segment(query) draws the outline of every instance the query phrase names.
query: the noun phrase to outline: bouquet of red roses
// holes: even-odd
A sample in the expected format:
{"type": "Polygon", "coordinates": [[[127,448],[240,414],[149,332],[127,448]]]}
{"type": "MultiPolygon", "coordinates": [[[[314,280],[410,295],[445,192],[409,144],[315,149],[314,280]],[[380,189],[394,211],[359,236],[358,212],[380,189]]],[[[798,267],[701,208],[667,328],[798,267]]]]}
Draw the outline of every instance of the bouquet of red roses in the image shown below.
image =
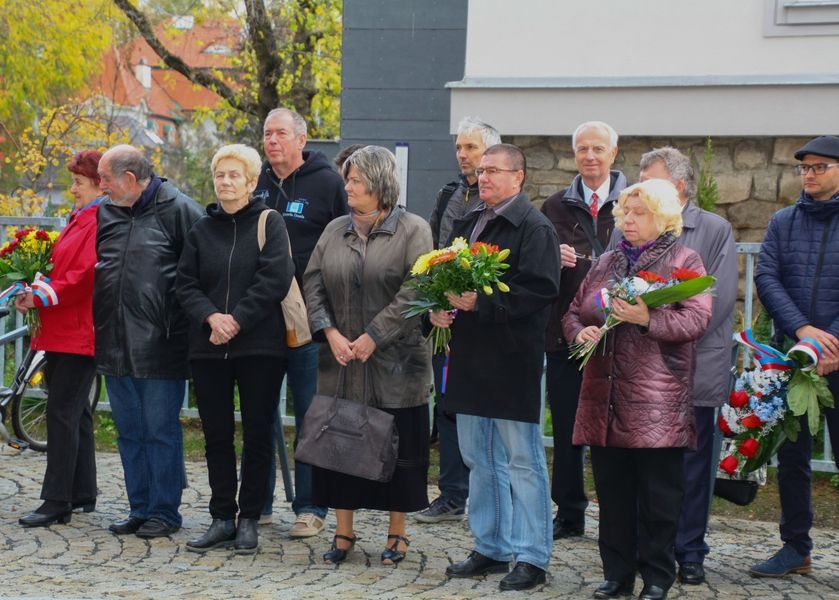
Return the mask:
{"type": "Polygon", "coordinates": [[[579,369],[582,370],[592,356],[600,341],[604,339],[609,330],[624,322],[614,316],[611,302],[612,298],[619,298],[631,304],[636,304],[636,298],[640,297],[649,308],[653,309],[690,298],[706,290],[716,281],[712,275],[701,276],[692,270],[680,268],[673,271],[669,279],[650,271],[640,271],[634,276],[625,278],[617,282],[610,288],[602,288],[597,292],[596,299],[597,305],[605,315],[605,321],[600,330],[600,337],[597,342],[589,341],[572,345],[570,353],[570,357],[581,359],[579,369]]]}
{"type": "MultiPolygon", "coordinates": [[[[478,241],[470,245],[460,236],[448,247],[432,251],[418,257],[411,271],[413,278],[407,284],[418,292],[418,299],[408,302],[409,308],[402,313],[406,319],[431,311],[453,310],[445,293],[461,294],[467,291],[481,291],[487,295],[493,294],[493,285],[501,292],[509,292],[509,287],[500,279],[504,272],[510,266],[503,261],[510,255],[509,249],[500,250],[497,246],[478,241]]],[[[450,329],[434,327],[431,334],[434,341],[434,353],[448,352],[448,345],[451,335],[450,329]]]]}
{"type": "MultiPolygon", "coordinates": [[[[0,294],[0,301],[11,301],[15,295],[31,291],[36,294],[49,294],[51,289],[43,284],[49,281],[46,276],[52,268],[51,257],[53,247],[59,233],[31,228],[16,232],[13,239],[0,248],[0,287],[6,287],[0,294]]],[[[37,310],[28,310],[25,319],[33,334],[40,328],[40,322],[37,310]]],[[[51,300],[47,297],[44,304],[49,305],[51,300]]]]}
{"type": "Polygon", "coordinates": [[[727,404],[721,407],[718,425],[724,434],[734,440],[730,450],[720,463],[719,468],[731,476],[745,476],[766,464],[787,439],[795,441],[800,430],[799,417],[806,414],[811,432],[818,430],[822,407],[832,407],[834,402],[825,379],[815,372],[821,353],[821,346],[811,338],[804,338],[790,348],[786,354],[755,339],[750,329],[735,334],[734,339],[752,349],[756,366],[744,366],[738,374],[727,404]]]}

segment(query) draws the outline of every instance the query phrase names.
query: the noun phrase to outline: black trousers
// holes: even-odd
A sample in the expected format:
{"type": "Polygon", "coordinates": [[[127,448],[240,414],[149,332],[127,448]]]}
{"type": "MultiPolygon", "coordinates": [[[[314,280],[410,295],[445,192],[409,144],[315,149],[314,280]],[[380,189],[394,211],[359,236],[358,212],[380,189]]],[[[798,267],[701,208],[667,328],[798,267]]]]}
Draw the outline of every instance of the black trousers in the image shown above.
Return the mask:
{"type": "Polygon", "coordinates": [[[624,582],[634,580],[636,572],[640,573],[645,584],[656,585],[668,590],[676,579],[674,547],[683,493],[683,448],[633,449],[591,446],[590,450],[596,488],[600,507],[599,546],[605,579],[624,582]]]}
{"type": "Polygon", "coordinates": [[[46,352],[47,362],[45,370],[45,380],[49,391],[46,414],[47,422],[47,466],[42,487],[41,499],[65,502],[94,500],[97,495],[95,449],[92,412],[89,401],[89,391],[95,375],[94,357],[68,353],[46,352]]]}
{"type": "Polygon", "coordinates": [[[234,519],[238,513],[241,518],[258,519],[265,501],[266,487],[271,466],[273,416],[278,404],[280,389],[286,368],[286,358],[262,356],[248,356],[232,359],[202,359],[190,361],[196,390],[198,407],[205,439],[205,449],[211,495],[209,508],[212,518],[234,519]],[[238,384],[243,436],[243,457],[237,505],[237,461],[234,443],[235,426],[234,417],[234,388],[238,384]]]}
{"type": "Polygon", "coordinates": [[[588,501],[585,491],[583,470],[584,460],[584,446],[572,446],[572,438],[582,379],[582,374],[576,361],[570,359],[567,350],[556,352],[546,353],[546,390],[552,415],[554,450],[553,456],[551,498],[558,507],[557,519],[583,525],[588,501]]]}

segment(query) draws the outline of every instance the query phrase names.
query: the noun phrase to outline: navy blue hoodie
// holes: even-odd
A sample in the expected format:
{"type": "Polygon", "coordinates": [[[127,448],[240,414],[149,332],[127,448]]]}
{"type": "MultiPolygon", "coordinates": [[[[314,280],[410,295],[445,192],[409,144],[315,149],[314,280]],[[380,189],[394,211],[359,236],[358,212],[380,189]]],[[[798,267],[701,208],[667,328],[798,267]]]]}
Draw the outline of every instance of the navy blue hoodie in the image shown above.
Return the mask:
{"type": "Polygon", "coordinates": [[[283,216],[291,243],[296,276],[301,287],[303,275],[314,247],[327,224],[335,218],[347,214],[348,210],[343,180],[333,168],[324,154],[316,151],[303,151],[304,163],[284,180],[279,179],[268,162],[264,162],[257,186],[252,196],[254,200],[261,200],[270,208],[277,210],[283,216]]]}

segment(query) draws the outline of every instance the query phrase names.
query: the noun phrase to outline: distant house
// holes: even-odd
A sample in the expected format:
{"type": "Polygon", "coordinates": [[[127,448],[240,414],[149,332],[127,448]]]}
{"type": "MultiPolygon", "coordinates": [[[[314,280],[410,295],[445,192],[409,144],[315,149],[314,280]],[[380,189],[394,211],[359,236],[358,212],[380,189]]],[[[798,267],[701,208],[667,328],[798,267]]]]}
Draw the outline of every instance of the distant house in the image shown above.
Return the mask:
{"type": "MultiPolygon", "coordinates": [[[[179,73],[168,68],[140,35],[125,44],[112,48],[105,54],[103,72],[92,84],[93,91],[106,99],[117,123],[132,130],[132,139],[143,145],[176,146],[187,145],[193,132],[184,127],[198,108],[214,108],[223,100],[214,92],[192,83],[179,73]]],[[[193,17],[178,17],[155,27],[155,32],[163,44],[192,67],[225,71],[233,70],[232,59],[240,44],[240,26],[236,20],[196,22],[193,17]]]]}

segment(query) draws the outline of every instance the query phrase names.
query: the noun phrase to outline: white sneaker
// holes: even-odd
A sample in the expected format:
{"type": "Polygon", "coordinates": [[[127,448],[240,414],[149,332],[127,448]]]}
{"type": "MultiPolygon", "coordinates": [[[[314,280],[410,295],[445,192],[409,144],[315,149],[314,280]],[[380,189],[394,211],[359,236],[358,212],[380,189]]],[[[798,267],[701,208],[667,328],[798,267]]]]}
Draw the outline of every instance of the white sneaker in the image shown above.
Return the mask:
{"type": "Polygon", "coordinates": [[[289,531],[289,536],[293,538],[302,538],[314,536],[324,530],[325,526],[324,520],[314,514],[308,513],[302,513],[297,516],[295,522],[289,531]]]}

